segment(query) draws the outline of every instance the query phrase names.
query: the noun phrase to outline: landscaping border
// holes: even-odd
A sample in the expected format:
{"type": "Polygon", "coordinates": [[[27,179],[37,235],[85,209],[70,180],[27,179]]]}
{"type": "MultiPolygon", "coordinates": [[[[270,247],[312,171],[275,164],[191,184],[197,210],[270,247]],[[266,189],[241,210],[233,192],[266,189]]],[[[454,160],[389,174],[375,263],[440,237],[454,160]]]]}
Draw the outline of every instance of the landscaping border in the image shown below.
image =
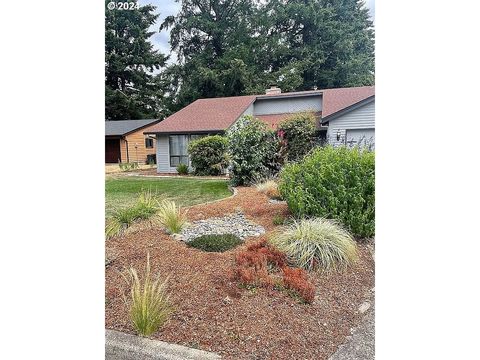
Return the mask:
{"type": "Polygon", "coordinates": [[[153,340],[112,330],[105,329],[105,359],[108,360],[199,360],[203,359],[208,360],[217,360],[222,358],[217,354],[157,340],[153,340]]]}

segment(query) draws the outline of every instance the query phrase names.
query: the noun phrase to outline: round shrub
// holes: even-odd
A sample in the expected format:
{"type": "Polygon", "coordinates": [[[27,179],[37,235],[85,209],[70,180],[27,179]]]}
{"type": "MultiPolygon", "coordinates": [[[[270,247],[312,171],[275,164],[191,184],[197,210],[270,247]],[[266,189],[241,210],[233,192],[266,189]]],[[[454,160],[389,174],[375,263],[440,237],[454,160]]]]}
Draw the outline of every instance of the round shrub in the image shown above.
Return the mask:
{"type": "Polygon", "coordinates": [[[235,235],[231,234],[216,234],[212,235],[203,235],[187,243],[188,247],[192,247],[208,252],[223,252],[233,248],[243,243],[241,239],[235,235]]]}
{"type": "Polygon", "coordinates": [[[181,175],[188,175],[189,172],[188,165],[182,163],[178,165],[177,165],[176,169],[178,174],[181,175]]]}
{"type": "Polygon", "coordinates": [[[232,181],[233,185],[246,185],[250,184],[259,178],[264,178],[276,174],[280,168],[279,163],[279,157],[280,141],[273,131],[268,130],[267,125],[263,122],[250,116],[244,116],[235,123],[227,133],[228,143],[228,150],[231,159],[232,181]]]}
{"type": "Polygon", "coordinates": [[[290,161],[297,161],[302,159],[305,155],[311,151],[315,144],[316,122],[315,116],[311,113],[306,112],[293,115],[289,118],[279,124],[278,131],[279,134],[284,141],[284,145],[286,149],[286,158],[290,161]]]}
{"type": "Polygon", "coordinates": [[[351,235],[334,221],[318,218],[314,219],[304,219],[294,222],[283,230],[276,233],[270,240],[273,245],[281,251],[285,252],[289,260],[297,266],[307,270],[324,270],[328,271],[332,270],[343,269],[356,261],[358,257],[356,244],[351,235]]]}
{"type": "Polygon", "coordinates": [[[222,171],[228,164],[228,158],[226,153],[227,147],[227,139],[219,135],[214,135],[201,138],[197,140],[190,142],[188,148],[188,152],[190,156],[191,162],[195,175],[220,175],[222,171]]]}
{"type": "Polygon", "coordinates": [[[372,237],[375,233],[375,157],[374,152],[356,148],[336,147],[329,146],[315,149],[300,162],[287,165],[281,170],[280,177],[279,190],[283,199],[287,201],[288,206],[291,212],[298,217],[307,216],[320,217],[339,220],[351,233],[358,237],[372,237]]]}

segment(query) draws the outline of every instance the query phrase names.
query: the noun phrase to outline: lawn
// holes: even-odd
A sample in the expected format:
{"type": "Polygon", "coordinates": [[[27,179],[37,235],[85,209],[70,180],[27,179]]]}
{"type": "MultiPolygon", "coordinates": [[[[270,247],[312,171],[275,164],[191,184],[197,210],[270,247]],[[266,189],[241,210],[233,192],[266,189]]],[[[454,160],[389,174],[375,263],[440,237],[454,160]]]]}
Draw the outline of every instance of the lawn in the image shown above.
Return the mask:
{"type": "Polygon", "coordinates": [[[148,190],[162,198],[165,197],[171,199],[181,206],[188,206],[207,202],[227,197],[231,195],[228,189],[228,184],[226,180],[213,180],[199,179],[177,178],[155,178],[133,177],[112,177],[106,179],[105,189],[106,205],[106,216],[109,217],[113,210],[130,206],[135,202],[142,190],[148,190]]]}

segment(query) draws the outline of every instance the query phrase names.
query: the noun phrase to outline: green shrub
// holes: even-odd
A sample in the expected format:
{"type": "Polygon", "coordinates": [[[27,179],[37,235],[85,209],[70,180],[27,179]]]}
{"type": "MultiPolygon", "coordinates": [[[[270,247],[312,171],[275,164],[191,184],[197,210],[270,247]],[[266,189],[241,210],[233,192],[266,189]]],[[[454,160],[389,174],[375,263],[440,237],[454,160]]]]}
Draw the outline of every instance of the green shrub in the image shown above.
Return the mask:
{"type": "Polygon", "coordinates": [[[261,121],[250,116],[244,116],[235,123],[227,133],[228,145],[228,151],[231,159],[232,181],[233,185],[248,185],[255,181],[255,179],[267,177],[276,173],[279,169],[280,157],[279,159],[280,141],[274,132],[267,129],[267,125],[261,121]]]}
{"type": "Polygon", "coordinates": [[[286,219],[282,215],[278,214],[275,214],[273,217],[272,221],[274,225],[282,225],[284,224],[286,219]]]}
{"type": "Polygon", "coordinates": [[[149,256],[147,254],[147,262],[144,276],[142,281],[134,268],[130,268],[125,279],[130,287],[130,300],[125,299],[125,303],[129,308],[129,315],[134,327],[139,334],[145,336],[149,336],[158,330],[167,320],[173,310],[170,304],[169,297],[166,288],[167,280],[162,281],[160,277],[156,277],[156,279],[151,279],[151,272],[149,256]]]}
{"type": "Polygon", "coordinates": [[[355,148],[351,149],[344,147],[333,148],[329,146],[315,149],[300,162],[287,165],[281,172],[280,177],[279,190],[283,199],[287,201],[290,210],[296,217],[307,216],[321,217],[339,220],[350,232],[359,237],[370,237],[375,235],[375,163],[374,152],[355,148]]]}
{"type": "Polygon", "coordinates": [[[188,175],[189,171],[188,165],[182,163],[182,164],[177,165],[176,169],[178,174],[183,175],[188,175]]]}
{"type": "Polygon", "coordinates": [[[190,142],[188,146],[188,152],[190,156],[191,164],[194,169],[194,175],[220,175],[228,164],[227,147],[228,142],[225,137],[218,135],[214,135],[201,138],[197,140],[190,142]]]}
{"type": "Polygon", "coordinates": [[[305,155],[311,151],[315,144],[316,126],[316,119],[313,113],[304,112],[306,113],[300,113],[293,115],[279,124],[278,132],[284,141],[284,145],[286,148],[286,156],[288,161],[297,161],[302,159],[305,155]]]}
{"type": "Polygon", "coordinates": [[[269,241],[277,248],[285,253],[290,261],[299,267],[308,270],[326,270],[326,271],[343,269],[352,264],[356,261],[358,257],[356,244],[351,235],[334,221],[318,218],[313,219],[304,219],[294,222],[275,234],[269,241]]]}
{"type": "Polygon", "coordinates": [[[193,247],[204,251],[211,252],[223,252],[233,248],[243,243],[241,239],[235,235],[231,234],[215,234],[213,235],[205,235],[198,237],[191,241],[186,244],[190,247],[193,247]]]}
{"type": "Polygon", "coordinates": [[[133,206],[121,209],[115,210],[111,218],[107,223],[105,234],[107,238],[115,236],[123,232],[136,221],[149,219],[155,214],[158,209],[157,200],[150,191],[142,191],[137,201],[133,206]]]}
{"type": "Polygon", "coordinates": [[[168,232],[172,234],[176,234],[180,233],[183,227],[186,223],[186,216],[182,213],[180,208],[173,201],[167,200],[163,200],[159,205],[158,210],[156,214],[156,219],[161,225],[165,227],[168,232]]]}

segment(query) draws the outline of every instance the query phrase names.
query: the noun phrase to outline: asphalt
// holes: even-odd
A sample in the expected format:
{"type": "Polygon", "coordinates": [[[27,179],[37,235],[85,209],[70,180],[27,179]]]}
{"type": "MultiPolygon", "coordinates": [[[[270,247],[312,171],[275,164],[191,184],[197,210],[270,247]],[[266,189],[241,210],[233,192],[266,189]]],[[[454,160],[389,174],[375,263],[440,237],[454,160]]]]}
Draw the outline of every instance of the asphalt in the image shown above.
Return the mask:
{"type": "Polygon", "coordinates": [[[108,360],[201,360],[217,360],[222,358],[219,355],[212,353],[187,347],[132,335],[112,330],[106,330],[105,349],[105,359],[108,360]]]}
{"type": "Polygon", "coordinates": [[[353,330],[352,335],[348,337],[344,344],[340,345],[336,352],[328,360],[373,360],[375,357],[375,310],[373,304],[366,312],[365,316],[360,325],[353,330]]]}

